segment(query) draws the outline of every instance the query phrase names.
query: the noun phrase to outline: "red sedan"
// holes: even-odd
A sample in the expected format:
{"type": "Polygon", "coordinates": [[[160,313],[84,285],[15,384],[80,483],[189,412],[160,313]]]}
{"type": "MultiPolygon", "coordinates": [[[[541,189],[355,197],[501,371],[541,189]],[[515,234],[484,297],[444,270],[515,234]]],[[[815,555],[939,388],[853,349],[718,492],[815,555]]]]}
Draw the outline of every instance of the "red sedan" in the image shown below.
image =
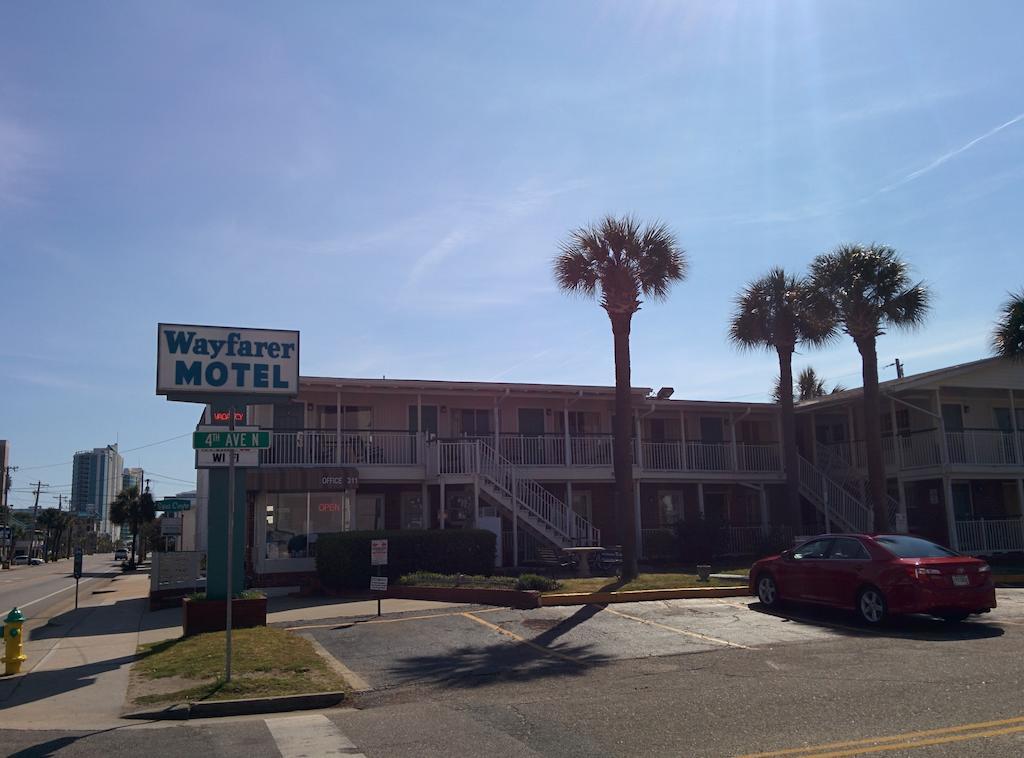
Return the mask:
{"type": "Polygon", "coordinates": [[[988,564],[979,559],[962,555],[921,538],[905,535],[823,535],[811,539],[794,548],[756,562],[750,570],[750,590],[765,607],[772,608],[787,600],[814,603],[855,611],[867,624],[878,625],[890,614],[928,613],[952,621],[961,621],[972,614],[987,612],[996,606],[995,590],[988,564]]]}

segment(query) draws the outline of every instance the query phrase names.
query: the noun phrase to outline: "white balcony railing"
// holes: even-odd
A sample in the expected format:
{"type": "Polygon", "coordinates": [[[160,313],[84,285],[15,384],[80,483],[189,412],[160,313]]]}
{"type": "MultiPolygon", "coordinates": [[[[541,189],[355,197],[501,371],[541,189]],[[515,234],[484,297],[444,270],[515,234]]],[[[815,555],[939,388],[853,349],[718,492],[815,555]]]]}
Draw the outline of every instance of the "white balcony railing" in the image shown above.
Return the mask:
{"type": "Polygon", "coordinates": [[[950,464],[1013,465],[1018,463],[1018,452],[1015,445],[1013,433],[999,430],[989,430],[970,429],[945,432],[950,464]]]}
{"type": "Polygon", "coordinates": [[[765,472],[774,472],[782,470],[779,454],[779,449],[777,445],[763,444],[739,444],[736,449],[740,471],[765,472]]]}
{"type": "Polygon", "coordinates": [[[336,432],[303,430],[291,432],[272,432],[271,437],[271,447],[261,451],[261,465],[273,466],[392,465],[417,465],[421,463],[419,434],[406,432],[374,431],[344,431],[340,435],[336,432]]]}
{"type": "Polygon", "coordinates": [[[1000,552],[1011,552],[1024,551],[1024,521],[1018,518],[983,520],[958,520],[955,525],[960,552],[986,554],[1000,552]]]}
{"type": "Polygon", "coordinates": [[[728,443],[687,442],[687,462],[689,470],[702,471],[727,471],[733,468],[731,448],[728,443]]]}
{"type": "Polygon", "coordinates": [[[571,464],[575,466],[612,466],[613,458],[613,444],[611,435],[591,435],[589,436],[570,436],[570,445],[571,464]]]}
{"type": "Polygon", "coordinates": [[[686,469],[686,460],[685,449],[682,442],[642,442],[642,454],[643,468],[647,470],[668,471],[680,471],[686,469]]]}
{"type": "Polygon", "coordinates": [[[499,436],[500,454],[517,465],[534,466],[562,466],[566,465],[565,454],[565,438],[559,435],[531,436],[509,435],[499,436]]]}

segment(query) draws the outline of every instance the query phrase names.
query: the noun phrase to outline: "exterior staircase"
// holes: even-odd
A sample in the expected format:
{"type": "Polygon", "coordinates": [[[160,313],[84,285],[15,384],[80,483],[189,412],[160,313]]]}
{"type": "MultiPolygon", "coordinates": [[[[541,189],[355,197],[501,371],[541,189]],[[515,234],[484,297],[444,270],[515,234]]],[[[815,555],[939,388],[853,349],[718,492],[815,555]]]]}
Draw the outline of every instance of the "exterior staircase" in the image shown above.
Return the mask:
{"type": "Polygon", "coordinates": [[[477,439],[468,441],[437,442],[437,473],[440,478],[478,477],[481,494],[537,537],[557,548],[600,545],[600,531],[587,520],[573,511],[571,507],[547,490],[538,482],[528,477],[514,464],[498,452],[487,440],[477,439]]]}
{"type": "MultiPolygon", "coordinates": [[[[841,478],[835,478],[836,468],[832,467],[826,472],[801,455],[799,459],[799,470],[800,492],[825,518],[827,532],[842,531],[869,533],[873,531],[874,515],[870,506],[856,493],[862,491],[859,482],[853,480],[851,475],[855,473],[852,467],[841,469],[846,475],[841,478]]],[[[906,532],[906,527],[899,511],[899,502],[887,495],[890,524],[893,531],[906,532]]]]}

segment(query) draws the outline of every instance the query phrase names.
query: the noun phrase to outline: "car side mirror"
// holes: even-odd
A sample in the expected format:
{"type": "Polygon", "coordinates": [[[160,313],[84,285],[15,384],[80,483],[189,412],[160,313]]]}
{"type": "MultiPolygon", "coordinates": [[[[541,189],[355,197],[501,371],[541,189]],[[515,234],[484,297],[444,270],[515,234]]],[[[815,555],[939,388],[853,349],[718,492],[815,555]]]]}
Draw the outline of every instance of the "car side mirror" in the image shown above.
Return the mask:
{"type": "Polygon", "coordinates": [[[790,548],[782,551],[780,555],[782,559],[787,560],[793,560],[793,552],[790,548]]]}

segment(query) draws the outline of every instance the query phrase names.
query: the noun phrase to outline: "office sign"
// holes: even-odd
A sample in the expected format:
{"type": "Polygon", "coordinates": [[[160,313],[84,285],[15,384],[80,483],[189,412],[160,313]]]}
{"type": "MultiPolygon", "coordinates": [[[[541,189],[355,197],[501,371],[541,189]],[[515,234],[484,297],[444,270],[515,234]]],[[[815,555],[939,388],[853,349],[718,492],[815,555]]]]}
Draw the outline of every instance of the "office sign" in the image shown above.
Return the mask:
{"type": "Polygon", "coordinates": [[[191,395],[210,397],[218,395],[249,396],[261,395],[294,396],[299,392],[299,331],[292,331],[210,326],[162,324],[158,325],[157,395],[191,395]]]}

